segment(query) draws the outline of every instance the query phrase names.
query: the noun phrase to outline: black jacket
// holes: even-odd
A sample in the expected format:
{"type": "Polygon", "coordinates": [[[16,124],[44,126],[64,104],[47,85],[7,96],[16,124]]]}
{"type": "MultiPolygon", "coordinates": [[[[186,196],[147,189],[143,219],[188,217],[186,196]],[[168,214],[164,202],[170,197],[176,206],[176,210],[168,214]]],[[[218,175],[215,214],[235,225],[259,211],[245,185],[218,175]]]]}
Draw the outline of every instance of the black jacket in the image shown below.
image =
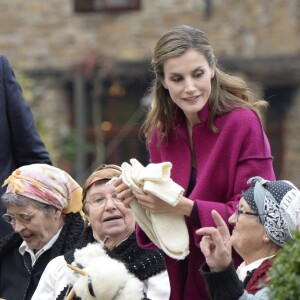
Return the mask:
{"type": "MultiPolygon", "coordinates": [[[[0,135],[1,139],[0,146],[0,196],[5,192],[6,187],[1,187],[4,181],[16,168],[34,163],[41,163],[52,164],[47,151],[35,127],[33,115],[29,106],[23,97],[21,88],[15,78],[14,73],[6,57],[0,54],[0,135]]],[[[0,238],[12,230],[11,226],[3,221],[1,217],[6,210],[0,205],[0,238]]]]}
{"type": "Polygon", "coordinates": [[[30,259],[28,260],[19,253],[19,248],[23,240],[17,233],[13,233],[6,236],[0,240],[0,297],[9,300],[30,300],[38,284],[43,272],[50,260],[69,251],[74,248],[76,243],[77,243],[83,229],[83,220],[80,213],[71,213],[67,215],[65,223],[58,238],[51,248],[43,253],[37,260],[32,269],[30,259]]]}

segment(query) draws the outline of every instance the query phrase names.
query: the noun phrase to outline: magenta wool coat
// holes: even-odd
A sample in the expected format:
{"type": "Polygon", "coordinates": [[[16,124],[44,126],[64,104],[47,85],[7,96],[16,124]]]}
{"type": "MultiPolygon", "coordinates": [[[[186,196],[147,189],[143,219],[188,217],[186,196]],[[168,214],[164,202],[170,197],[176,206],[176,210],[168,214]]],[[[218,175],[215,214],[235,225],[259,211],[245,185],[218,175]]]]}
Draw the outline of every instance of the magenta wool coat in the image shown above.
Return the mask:
{"type": "MultiPolygon", "coordinates": [[[[201,122],[193,127],[193,144],[196,161],[197,175],[196,183],[188,198],[194,200],[195,204],[192,214],[186,220],[190,236],[190,255],[184,260],[177,261],[167,256],[166,258],[171,287],[171,300],[200,300],[209,299],[204,280],[198,269],[205,260],[199,248],[200,237],[195,235],[196,229],[214,225],[211,215],[211,210],[215,209],[220,213],[224,220],[228,221],[229,216],[235,212],[235,207],[241,196],[241,192],[249,187],[246,182],[250,177],[259,176],[269,180],[275,180],[269,143],[258,117],[252,110],[241,108],[215,118],[215,125],[219,129],[218,133],[213,133],[208,126],[209,109],[208,104],[198,113],[201,122]]],[[[186,190],[190,181],[192,158],[187,129],[181,110],[178,114],[177,122],[165,141],[159,147],[157,146],[158,138],[156,132],[152,137],[149,145],[150,161],[154,163],[169,161],[173,164],[171,175],[172,179],[179,184],[186,190]]],[[[155,246],[138,225],[137,235],[139,246],[146,248],[154,248],[155,246]]],[[[236,266],[242,260],[235,254],[234,259],[236,266]]]]}

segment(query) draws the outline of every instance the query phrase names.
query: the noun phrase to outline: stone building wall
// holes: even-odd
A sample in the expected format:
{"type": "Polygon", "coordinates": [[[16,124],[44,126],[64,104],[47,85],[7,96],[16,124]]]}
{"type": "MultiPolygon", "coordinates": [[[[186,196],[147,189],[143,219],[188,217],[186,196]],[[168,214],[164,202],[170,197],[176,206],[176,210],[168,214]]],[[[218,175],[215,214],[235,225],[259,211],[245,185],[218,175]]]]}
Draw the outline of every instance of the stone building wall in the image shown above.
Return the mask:
{"type": "Polygon", "coordinates": [[[212,41],[217,56],[258,56],[299,53],[300,47],[298,35],[299,31],[299,0],[274,0],[270,1],[252,0],[239,1],[231,0],[210,0],[212,7],[211,17],[206,17],[205,12],[206,1],[194,0],[141,0],[141,10],[124,12],[74,13],[74,7],[73,0],[7,0],[0,2],[1,17],[0,22],[0,50],[12,59],[14,65],[21,69],[60,68],[69,68],[91,54],[123,60],[136,60],[148,58],[157,39],[163,32],[178,24],[186,24],[201,28],[208,33],[212,41]]]}
{"type": "Polygon", "coordinates": [[[300,124],[299,120],[300,112],[300,87],[295,93],[295,97],[294,97],[292,105],[287,114],[285,128],[285,137],[284,141],[285,153],[285,157],[283,174],[283,178],[287,178],[297,185],[298,189],[300,186],[300,124]]]}
{"type": "MultiPolygon", "coordinates": [[[[252,0],[237,1],[233,0],[141,0],[141,9],[137,11],[82,13],[74,13],[74,0],[2,0],[0,4],[0,53],[7,55],[15,70],[29,74],[40,71],[45,75],[34,76],[33,90],[35,97],[34,105],[36,118],[43,120],[44,130],[50,135],[52,147],[57,148],[60,139],[70,128],[70,114],[64,82],[52,72],[69,73],[80,63],[97,57],[109,62],[124,61],[146,61],[150,59],[153,46],[162,33],[179,24],[185,24],[200,28],[209,35],[217,57],[226,57],[252,59],[268,57],[285,57],[300,55],[300,0],[274,0],[270,1],[252,0]],[[207,13],[207,3],[211,4],[210,14],[207,13]]],[[[300,97],[299,92],[293,101],[294,107],[290,108],[285,129],[285,149],[284,176],[300,185],[300,163],[298,155],[300,149],[299,128],[300,97]]]]}

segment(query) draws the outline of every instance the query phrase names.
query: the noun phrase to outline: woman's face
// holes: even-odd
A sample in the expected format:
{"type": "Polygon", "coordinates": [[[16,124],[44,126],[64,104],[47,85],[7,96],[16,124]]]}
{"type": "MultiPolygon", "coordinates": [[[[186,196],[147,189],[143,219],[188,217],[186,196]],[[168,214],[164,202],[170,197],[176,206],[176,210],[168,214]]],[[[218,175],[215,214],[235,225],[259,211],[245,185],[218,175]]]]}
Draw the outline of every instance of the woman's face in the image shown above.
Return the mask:
{"type": "Polygon", "coordinates": [[[93,235],[96,240],[103,240],[107,237],[109,237],[109,243],[115,245],[117,244],[129,236],[135,229],[135,220],[132,211],[124,206],[116,197],[115,188],[112,184],[104,185],[106,184],[93,184],[86,194],[87,218],[93,230],[93,235]]]}
{"type": "Polygon", "coordinates": [[[206,59],[201,53],[194,49],[190,49],[181,56],[168,59],[164,64],[164,78],[163,83],[164,87],[168,89],[172,101],[182,109],[188,119],[197,117],[197,112],[203,108],[207,102],[211,92],[211,80],[214,75],[214,70],[210,68],[206,59]]]}
{"type": "Polygon", "coordinates": [[[41,208],[37,208],[33,203],[29,203],[28,205],[24,206],[9,205],[7,208],[7,214],[14,216],[14,222],[12,226],[15,232],[18,233],[27,244],[29,248],[35,252],[39,250],[48,243],[51,238],[57,233],[61,226],[59,220],[61,213],[60,211],[54,209],[48,212],[49,214],[44,212],[41,208]],[[24,221],[23,214],[32,215],[27,221],[24,221]]]}
{"type": "MultiPolygon", "coordinates": [[[[259,221],[258,217],[253,215],[240,214],[237,222],[237,211],[229,219],[230,224],[235,225],[231,235],[231,239],[232,245],[237,252],[245,261],[249,260],[253,261],[257,259],[256,256],[259,255],[261,256],[266,246],[266,242],[263,241],[266,237],[266,232],[264,227],[259,221]]],[[[242,197],[239,203],[239,209],[248,212],[254,212],[251,208],[247,203],[243,197],[242,197]]]]}

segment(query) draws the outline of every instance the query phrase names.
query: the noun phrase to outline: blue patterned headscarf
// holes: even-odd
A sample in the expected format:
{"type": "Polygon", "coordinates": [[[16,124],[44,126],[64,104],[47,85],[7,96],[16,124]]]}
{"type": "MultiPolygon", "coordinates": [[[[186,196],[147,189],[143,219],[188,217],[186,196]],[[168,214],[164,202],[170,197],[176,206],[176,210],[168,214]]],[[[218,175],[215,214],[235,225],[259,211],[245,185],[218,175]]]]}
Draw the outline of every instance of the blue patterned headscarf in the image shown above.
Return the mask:
{"type": "Polygon", "coordinates": [[[259,214],[259,218],[266,230],[267,234],[272,241],[282,247],[292,236],[292,231],[300,224],[300,192],[291,182],[282,180],[278,181],[269,181],[259,177],[253,177],[248,180],[248,183],[254,185],[242,193],[244,198],[253,211],[259,214]]]}

